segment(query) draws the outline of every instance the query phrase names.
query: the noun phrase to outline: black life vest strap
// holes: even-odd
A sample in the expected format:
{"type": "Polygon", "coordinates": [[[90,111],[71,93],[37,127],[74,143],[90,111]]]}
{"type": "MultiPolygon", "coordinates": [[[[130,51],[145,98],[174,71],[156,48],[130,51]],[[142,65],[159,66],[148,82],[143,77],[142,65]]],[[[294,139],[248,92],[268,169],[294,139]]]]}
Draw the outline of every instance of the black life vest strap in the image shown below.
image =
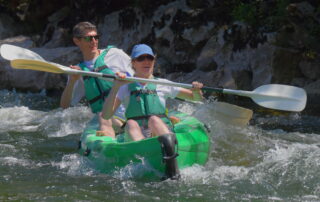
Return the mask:
{"type": "Polygon", "coordinates": [[[139,90],[135,90],[130,92],[130,95],[134,95],[147,94],[156,94],[157,93],[156,90],[145,89],[141,89],[139,90]]]}
{"type": "Polygon", "coordinates": [[[133,120],[147,120],[152,116],[156,116],[160,118],[164,118],[164,117],[168,118],[169,117],[165,114],[153,114],[151,115],[139,116],[127,118],[127,121],[120,127],[123,128],[124,128],[128,120],[132,119],[133,120]]]}
{"type": "Polygon", "coordinates": [[[101,94],[89,100],[88,101],[90,105],[91,105],[101,99],[104,100],[104,99],[107,95],[108,97],[109,91],[110,90],[105,91],[101,93],[99,93],[101,94]]]}
{"type": "Polygon", "coordinates": [[[140,116],[132,117],[128,118],[128,120],[132,119],[135,120],[139,120],[148,119],[152,116],[156,116],[160,118],[162,118],[167,117],[168,119],[167,115],[165,114],[153,114],[151,115],[140,116]]]}
{"type": "MultiPolygon", "coordinates": [[[[92,72],[101,72],[103,70],[108,68],[108,66],[107,65],[103,65],[103,66],[98,67],[93,70],[92,72]]],[[[94,77],[87,76],[83,76],[83,79],[86,80],[94,77]]]]}
{"type": "Polygon", "coordinates": [[[98,67],[94,69],[94,72],[101,72],[103,70],[108,68],[108,66],[107,65],[103,65],[103,66],[98,67]]]}

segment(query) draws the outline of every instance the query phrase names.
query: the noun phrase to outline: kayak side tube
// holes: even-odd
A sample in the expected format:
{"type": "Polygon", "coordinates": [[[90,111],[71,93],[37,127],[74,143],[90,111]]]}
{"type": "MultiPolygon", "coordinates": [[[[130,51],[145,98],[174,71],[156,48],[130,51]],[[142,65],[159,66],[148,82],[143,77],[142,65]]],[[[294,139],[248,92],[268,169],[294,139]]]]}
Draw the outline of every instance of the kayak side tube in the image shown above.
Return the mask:
{"type": "Polygon", "coordinates": [[[104,136],[96,136],[95,134],[97,129],[99,128],[97,119],[89,122],[81,137],[81,143],[80,154],[85,155],[92,161],[96,168],[98,170],[104,173],[111,173],[127,166],[137,164],[146,166],[144,167],[152,168],[151,172],[155,173],[156,176],[163,176],[166,178],[179,178],[179,170],[196,164],[203,165],[207,162],[210,148],[210,141],[203,123],[195,118],[180,112],[172,112],[168,115],[173,115],[180,119],[180,122],[176,123],[173,131],[176,135],[167,135],[145,139],[138,141],[125,142],[122,134],[117,136],[117,140],[104,136]]]}

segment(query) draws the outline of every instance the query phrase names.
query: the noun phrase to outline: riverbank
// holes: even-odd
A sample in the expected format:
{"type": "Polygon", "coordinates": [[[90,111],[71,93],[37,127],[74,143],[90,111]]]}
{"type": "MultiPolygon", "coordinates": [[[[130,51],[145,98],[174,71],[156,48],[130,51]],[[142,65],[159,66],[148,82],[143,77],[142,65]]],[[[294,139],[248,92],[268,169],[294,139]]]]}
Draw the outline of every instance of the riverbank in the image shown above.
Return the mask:
{"type": "MultiPolygon", "coordinates": [[[[158,77],[184,83],[190,83],[195,80],[201,81],[208,86],[244,90],[252,90],[262,85],[273,83],[291,85],[303,88],[308,92],[308,101],[306,111],[310,113],[316,113],[320,107],[317,98],[320,94],[320,6],[318,1],[303,1],[299,2],[283,1],[266,2],[256,1],[244,3],[240,1],[225,1],[221,2],[181,0],[171,1],[166,0],[151,4],[147,1],[140,1],[135,3],[123,1],[121,3],[111,0],[104,3],[109,5],[104,7],[102,2],[96,2],[91,6],[98,11],[94,14],[87,11],[86,3],[39,4],[28,7],[14,7],[10,4],[4,3],[0,7],[3,11],[0,23],[5,25],[10,22],[10,26],[4,26],[0,35],[0,45],[5,43],[12,44],[26,48],[36,52],[48,61],[52,61],[67,66],[78,63],[82,60],[81,54],[72,42],[71,31],[73,25],[82,20],[88,20],[97,24],[101,37],[99,42],[101,49],[111,44],[120,48],[129,54],[133,45],[137,43],[146,43],[153,47],[158,56],[155,71],[158,77]],[[27,9],[21,13],[19,9],[27,9]],[[82,12],[72,12],[77,9],[82,12]]],[[[15,89],[26,92],[39,92],[45,89],[49,93],[59,95],[66,84],[67,76],[26,70],[13,70],[10,66],[8,61],[0,58],[0,89],[15,89]]]]}

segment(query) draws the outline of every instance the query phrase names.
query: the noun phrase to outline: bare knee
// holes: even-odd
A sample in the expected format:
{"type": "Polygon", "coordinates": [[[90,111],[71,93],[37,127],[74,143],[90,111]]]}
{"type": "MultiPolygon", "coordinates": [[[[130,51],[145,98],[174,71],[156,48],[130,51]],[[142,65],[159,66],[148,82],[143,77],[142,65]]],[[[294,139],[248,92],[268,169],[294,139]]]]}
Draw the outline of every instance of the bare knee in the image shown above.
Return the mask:
{"type": "Polygon", "coordinates": [[[126,127],[132,128],[133,127],[139,127],[139,123],[138,125],[137,121],[130,119],[131,120],[127,120],[126,125],[126,127]]]}
{"type": "Polygon", "coordinates": [[[102,118],[100,120],[100,125],[103,126],[107,126],[111,127],[112,125],[112,120],[110,119],[107,120],[102,118]]]}
{"type": "Polygon", "coordinates": [[[137,121],[133,120],[127,120],[125,127],[127,133],[128,132],[130,134],[131,134],[140,130],[140,127],[137,121]]]}
{"type": "Polygon", "coordinates": [[[112,125],[117,127],[121,127],[123,124],[124,123],[120,120],[116,118],[112,118],[112,125]]]}
{"type": "Polygon", "coordinates": [[[158,136],[164,134],[168,134],[170,132],[167,125],[158,117],[156,116],[151,116],[149,119],[148,125],[151,131],[151,132],[154,136],[158,136]]]}
{"type": "Polygon", "coordinates": [[[159,124],[162,124],[160,125],[164,124],[163,121],[157,116],[154,115],[150,116],[150,117],[148,121],[149,128],[151,126],[155,126],[159,124]]]}
{"type": "Polygon", "coordinates": [[[137,121],[133,120],[128,120],[126,123],[126,132],[130,135],[131,139],[135,141],[139,140],[144,139],[144,137],[142,133],[141,129],[137,121]]]}

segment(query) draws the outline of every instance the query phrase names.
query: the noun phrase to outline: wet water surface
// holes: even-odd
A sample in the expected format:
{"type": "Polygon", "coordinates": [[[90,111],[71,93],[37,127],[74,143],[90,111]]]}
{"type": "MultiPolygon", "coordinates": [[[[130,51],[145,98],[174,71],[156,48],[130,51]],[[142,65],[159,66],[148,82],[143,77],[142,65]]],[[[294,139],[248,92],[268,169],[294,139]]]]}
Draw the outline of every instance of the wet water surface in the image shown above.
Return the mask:
{"type": "Polygon", "coordinates": [[[44,92],[37,94],[21,94],[9,91],[0,91],[0,201],[15,200],[63,201],[99,201],[103,200],[122,201],[128,200],[141,201],[159,200],[172,201],[228,201],[232,200],[293,201],[320,201],[320,123],[319,118],[295,113],[283,115],[275,115],[256,113],[248,126],[235,126],[217,121],[213,115],[211,103],[193,105],[188,103],[177,103],[177,108],[204,121],[210,130],[211,148],[209,162],[204,166],[198,165],[182,170],[182,178],[178,181],[167,180],[163,181],[143,179],[139,179],[139,169],[129,167],[109,175],[97,172],[92,164],[84,157],[79,155],[77,150],[79,138],[86,124],[93,116],[88,108],[84,106],[80,106],[62,110],[57,107],[57,101],[46,96],[44,92]]]}

